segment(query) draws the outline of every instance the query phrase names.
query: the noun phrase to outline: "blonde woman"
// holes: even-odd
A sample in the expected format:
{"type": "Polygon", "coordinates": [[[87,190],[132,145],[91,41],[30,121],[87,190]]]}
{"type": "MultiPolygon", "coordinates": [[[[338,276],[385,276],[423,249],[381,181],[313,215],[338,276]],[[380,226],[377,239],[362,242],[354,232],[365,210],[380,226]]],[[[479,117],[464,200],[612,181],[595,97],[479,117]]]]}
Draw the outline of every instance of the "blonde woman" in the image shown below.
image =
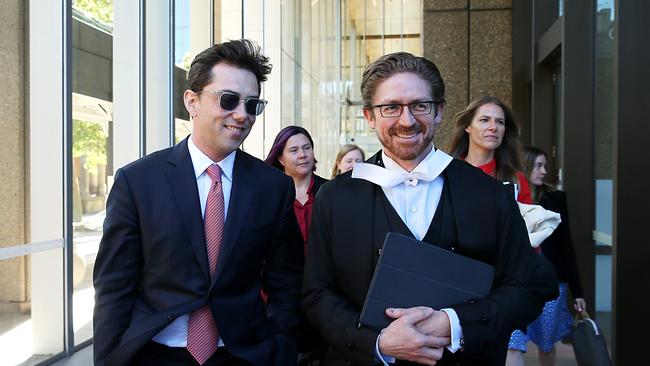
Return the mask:
{"type": "Polygon", "coordinates": [[[365,155],[363,151],[359,146],[352,144],[347,144],[342,147],[338,153],[336,159],[332,172],[331,177],[333,179],[336,175],[344,173],[352,169],[356,163],[365,161],[365,155]]]}

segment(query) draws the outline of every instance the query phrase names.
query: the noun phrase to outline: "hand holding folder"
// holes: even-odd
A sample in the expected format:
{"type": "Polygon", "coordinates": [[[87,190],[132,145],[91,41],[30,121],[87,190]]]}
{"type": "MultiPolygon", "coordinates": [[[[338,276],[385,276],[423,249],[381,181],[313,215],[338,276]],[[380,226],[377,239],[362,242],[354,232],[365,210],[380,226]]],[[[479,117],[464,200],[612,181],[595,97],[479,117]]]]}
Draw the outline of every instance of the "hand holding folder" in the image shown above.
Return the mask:
{"type": "Polygon", "coordinates": [[[418,306],[426,306],[437,310],[473,299],[486,297],[491,289],[495,270],[493,266],[455,253],[401,234],[388,233],[360,316],[360,324],[376,329],[384,329],[392,320],[385,313],[385,308],[408,308],[418,306]]]}

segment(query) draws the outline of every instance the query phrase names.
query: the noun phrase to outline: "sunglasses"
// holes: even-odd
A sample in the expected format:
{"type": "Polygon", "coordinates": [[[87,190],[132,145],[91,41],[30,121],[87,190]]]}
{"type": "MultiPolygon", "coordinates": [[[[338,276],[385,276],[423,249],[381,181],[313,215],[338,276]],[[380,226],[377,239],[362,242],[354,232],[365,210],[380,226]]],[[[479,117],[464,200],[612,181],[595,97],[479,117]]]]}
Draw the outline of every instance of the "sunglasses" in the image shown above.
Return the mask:
{"type": "Polygon", "coordinates": [[[245,107],[246,112],[250,115],[259,116],[264,110],[265,106],[268,102],[265,100],[253,97],[240,98],[238,94],[228,91],[221,90],[219,91],[201,91],[196,94],[209,94],[216,95],[219,99],[219,104],[222,109],[230,111],[236,109],[239,104],[243,102],[245,107]]]}

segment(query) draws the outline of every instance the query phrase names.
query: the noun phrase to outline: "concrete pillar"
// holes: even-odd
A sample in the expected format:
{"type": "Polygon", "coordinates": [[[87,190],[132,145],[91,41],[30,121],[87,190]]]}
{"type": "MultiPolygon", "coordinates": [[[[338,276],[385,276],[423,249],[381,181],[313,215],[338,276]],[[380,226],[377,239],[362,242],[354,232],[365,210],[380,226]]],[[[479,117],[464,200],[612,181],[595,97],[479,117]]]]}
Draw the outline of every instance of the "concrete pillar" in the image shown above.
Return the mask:
{"type": "MultiPolygon", "coordinates": [[[[145,63],[146,95],[146,154],[168,147],[172,145],[171,122],[170,118],[171,114],[171,74],[172,60],[170,55],[172,51],[169,44],[171,29],[169,20],[173,15],[170,10],[169,0],[148,0],[146,8],[146,59],[145,63]]],[[[135,60],[135,53],[130,59],[135,60]]]]}
{"type": "Polygon", "coordinates": [[[497,96],[509,105],[512,98],[511,76],[512,72],[512,43],[511,39],[512,17],[512,7],[511,0],[423,0],[423,28],[422,35],[424,56],[436,63],[439,68],[446,85],[446,96],[447,104],[440,129],[436,133],[434,145],[445,148],[453,132],[453,116],[467,105],[472,100],[486,94],[497,96]]]}
{"type": "Polygon", "coordinates": [[[140,105],[139,94],[142,86],[140,83],[142,68],[139,64],[140,39],[139,6],[137,1],[118,1],[114,3],[113,60],[113,112],[112,149],[112,166],[107,173],[109,185],[106,190],[110,191],[111,180],[117,169],[139,158],[140,138],[140,109],[144,107],[140,105]]]}
{"type": "MultiPolygon", "coordinates": [[[[29,142],[29,181],[30,241],[39,242],[59,239],[63,237],[63,150],[63,93],[63,65],[61,56],[63,47],[62,39],[64,32],[62,28],[63,8],[58,1],[45,2],[33,0],[29,6],[29,142]]],[[[32,306],[33,354],[50,355],[63,351],[63,316],[64,312],[63,269],[64,258],[62,249],[54,249],[31,255],[32,306]]]]}
{"type": "Polygon", "coordinates": [[[436,132],[434,144],[444,149],[451,136],[453,129],[452,123],[454,114],[460,110],[467,104],[468,98],[469,78],[468,74],[469,66],[469,51],[468,47],[469,29],[469,22],[468,0],[445,1],[435,0],[423,0],[423,27],[422,36],[424,57],[434,62],[439,68],[446,87],[446,107],[440,128],[436,132]]]}
{"type": "Polygon", "coordinates": [[[492,95],[497,97],[511,107],[512,93],[512,15],[511,0],[470,0],[470,38],[469,47],[470,51],[469,60],[470,75],[469,88],[469,97],[470,101],[485,95],[492,95]]]}
{"type": "MultiPolygon", "coordinates": [[[[26,215],[25,208],[26,202],[25,189],[26,177],[25,166],[26,162],[24,105],[26,59],[24,52],[25,27],[24,20],[24,5],[22,0],[1,0],[0,5],[0,35],[0,63],[4,71],[0,74],[0,83],[4,91],[0,94],[0,170],[0,200],[2,209],[0,209],[0,248],[26,243],[25,227],[26,215]]],[[[26,282],[26,257],[19,257],[0,261],[0,312],[17,310],[16,303],[28,301],[28,286],[26,282]]]]}

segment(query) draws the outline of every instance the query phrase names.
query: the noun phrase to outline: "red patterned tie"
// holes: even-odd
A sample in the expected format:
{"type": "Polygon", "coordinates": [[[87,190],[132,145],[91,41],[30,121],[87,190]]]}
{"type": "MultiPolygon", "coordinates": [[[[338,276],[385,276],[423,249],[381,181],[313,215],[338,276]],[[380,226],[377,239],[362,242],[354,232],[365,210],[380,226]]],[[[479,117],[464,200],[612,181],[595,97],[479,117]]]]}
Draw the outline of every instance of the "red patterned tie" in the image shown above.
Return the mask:
{"type": "MultiPolygon", "coordinates": [[[[214,277],[222,240],[224,223],[224,201],[221,178],[221,169],[217,164],[213,164],[207,169],[207,173],[213,181],[206,202],[204,218],[204,226],[210,275],[214,277]]],[[[216,352],[218,343],[218,333],[209,305],[204,306],[195,311],[190,314],[188,329],[187,348],[190,353],[201,366],[216,352]]]]}

